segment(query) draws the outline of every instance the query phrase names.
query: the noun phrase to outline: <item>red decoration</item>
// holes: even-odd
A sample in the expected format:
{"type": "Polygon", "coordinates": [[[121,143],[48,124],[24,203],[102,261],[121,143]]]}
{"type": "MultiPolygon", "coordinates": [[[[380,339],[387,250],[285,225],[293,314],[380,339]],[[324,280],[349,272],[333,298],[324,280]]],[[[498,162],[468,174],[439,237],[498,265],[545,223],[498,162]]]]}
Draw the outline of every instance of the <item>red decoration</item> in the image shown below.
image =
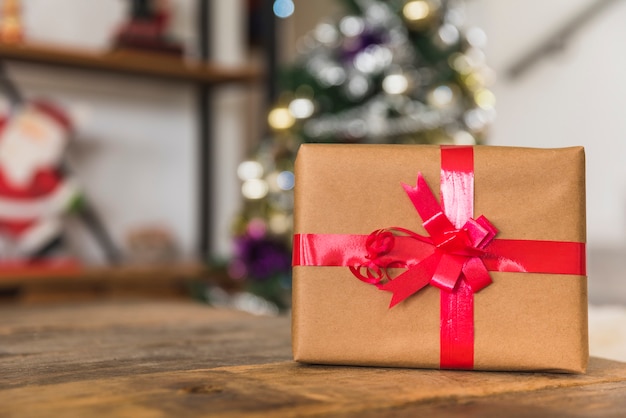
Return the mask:
{"type": "Polygon", "coordinates": [[[177,40],[171,38],[168,34],[172,14],[170,0],[132,0],[131,15],[129,21],[123,24],[115,36],[115,48],[122,49],[132,49],[181,56],[184,52],[182,44],[177,40]]]}
{"type": "Polygon", "coordinates": [[[61,162],[72,128],[70,120],[61,109],[48,102],[36,101],[17,109],[10,118],[0,120],[0,236],[10,241],[13,253],[11,257],[29,258],[58,236],[61,226],[60,218],[79,194],[77,185],[61,171],[61,162]]]}

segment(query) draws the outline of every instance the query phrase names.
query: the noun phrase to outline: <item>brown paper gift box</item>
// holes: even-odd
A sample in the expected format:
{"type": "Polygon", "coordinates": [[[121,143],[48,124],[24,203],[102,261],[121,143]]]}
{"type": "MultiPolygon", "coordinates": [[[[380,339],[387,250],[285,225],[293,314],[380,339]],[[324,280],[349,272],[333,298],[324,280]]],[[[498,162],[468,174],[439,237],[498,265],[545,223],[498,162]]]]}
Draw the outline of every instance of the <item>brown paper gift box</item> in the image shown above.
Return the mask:
{"type": "MultiPolygon", "coordinates": [[[[347,267],[294,266],[292,339],[294,359],[299,362],[323,364],[439,368],[439,289],[428,286],[393,308],[388,308],[391,294],[356,279],[347,267]]],[[[368,234],[377,229],[398,226],[426,235],[419,217],[400,184],[414,184],[420,171],[439,199],[440,147],[424,145],[372,145],[306,144],[301,147],[296,160],[295,234],[368,234]]],[[[588,358],[587,313],[587,285],[585,276],[527,273],[490,272],[494,283],[474,295],[474,370],[585,372],[588,358]]],[[[582,147],[552,149],[476,146],[474,150],[475,216],[484,215],[500,230],[496,238],[586,242],[584,151],[582,147]]]]}

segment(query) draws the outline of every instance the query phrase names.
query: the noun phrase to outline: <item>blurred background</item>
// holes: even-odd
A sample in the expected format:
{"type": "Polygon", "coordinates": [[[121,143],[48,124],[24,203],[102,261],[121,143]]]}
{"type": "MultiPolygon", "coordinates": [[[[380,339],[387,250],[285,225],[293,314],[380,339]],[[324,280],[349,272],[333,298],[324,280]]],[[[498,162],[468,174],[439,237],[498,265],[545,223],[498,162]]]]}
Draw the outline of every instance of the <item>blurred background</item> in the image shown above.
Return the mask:
{"type": "Polygon", "coordinates": [[[626,2],[617,0],[509,0],[315,0],[152,0],[1,0],[0,5],[0,296],[9,303],[128,296],[190,297],[260,313],[274,313],[289,308],[292,163],[301,142],[453,143],[553,147],[584,145],[587,155],[587,183],[589,290],[597,330],[607,317],[624,318],[614,306],[626,303],[625,271],[626,193],[626,119],[619,114],[626,106],[626,59],[616,46],[626,35],[626,2]]]}

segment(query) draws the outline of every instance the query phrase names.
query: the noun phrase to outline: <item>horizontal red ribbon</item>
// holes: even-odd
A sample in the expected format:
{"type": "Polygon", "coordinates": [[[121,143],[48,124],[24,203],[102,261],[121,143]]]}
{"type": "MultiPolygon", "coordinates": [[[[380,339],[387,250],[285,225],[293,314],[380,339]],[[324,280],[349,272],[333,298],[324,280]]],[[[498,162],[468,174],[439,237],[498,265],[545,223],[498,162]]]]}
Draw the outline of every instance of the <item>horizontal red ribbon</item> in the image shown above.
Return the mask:
{"type": "MultiPolygon", "coordinates": [[[[577,275],[586,275],[586,267],[585,244],[580,242],[495,239],[485,250],[484,263],[489,271],[577,275]]],[[[293,266],[339,266],[348,267],[360,265],[366,261],[363,256],[366,241],[369,235],[347,234],[294,234],[293,266]]],[[[432,244],[421,242],[407,236],[396,236],[397,244],[393,251],[406,260],[408,265],[415,265],[434,252],[432,244]]]]}

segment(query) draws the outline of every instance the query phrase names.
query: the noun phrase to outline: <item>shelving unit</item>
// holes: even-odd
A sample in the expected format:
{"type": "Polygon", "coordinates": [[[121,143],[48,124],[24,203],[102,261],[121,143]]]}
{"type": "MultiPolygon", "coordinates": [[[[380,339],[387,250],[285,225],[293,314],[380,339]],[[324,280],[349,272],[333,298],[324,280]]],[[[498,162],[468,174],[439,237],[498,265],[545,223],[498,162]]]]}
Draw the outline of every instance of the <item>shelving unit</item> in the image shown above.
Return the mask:
{"type": "MultiPolygon", "coordinates": [[[[212,152],[212,122],[210,118],[210,111],[212,104],[212,91],[214,87],[230,83],[255,83],[264,78],[261,70],[252,66],[233,67],[221,66],[211,63],[209,15],[210,0],[198,0],[199,17],[198,22],[200,62],[172,56],[139,51],[123,50],[97,52],[53,45],[40,44],[0,45],[0,62],[9,61],[94,72],[144,77],[172,82],[190,83],[196,86],[197,96],[197,115],[199,126],[199,209],[199,257],[206,260],[210,252],[209,236],[210,230],[209,218],[211,199],[211,179],[214,174],[208,160],[212,152]]],[[[0,272],[0,293],[8,288],[41,289],[62,288],[66,289],[101,288],[117,288],[122,286],[154,285],[158,283],[169,285],[179,285],[188,279],[202,277],[207,271],[206,265],[202,262],[163,266],[115,266],[103,268],[82,268],[70,271],[33,270],[22,273],[0,272]]]]}

